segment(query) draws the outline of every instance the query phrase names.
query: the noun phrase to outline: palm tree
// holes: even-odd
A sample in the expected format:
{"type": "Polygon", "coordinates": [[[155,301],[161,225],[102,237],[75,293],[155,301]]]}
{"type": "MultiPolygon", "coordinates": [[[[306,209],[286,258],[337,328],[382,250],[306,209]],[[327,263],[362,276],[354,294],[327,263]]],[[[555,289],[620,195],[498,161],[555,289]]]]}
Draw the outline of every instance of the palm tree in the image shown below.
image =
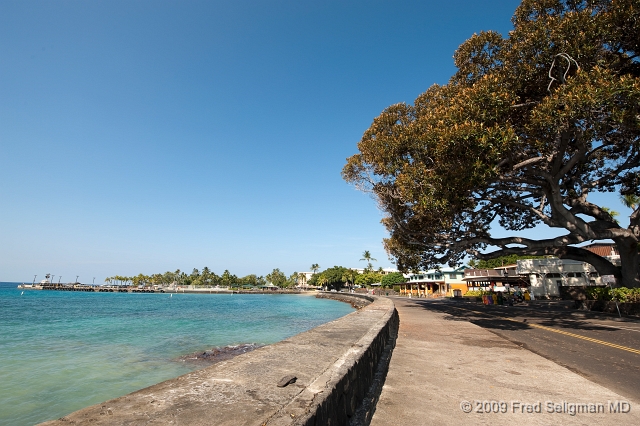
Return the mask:
{"type": "Polygon", "coordinates": [[[323,275],[318,279],[318,284],[320,284],[320,286],[325,287],[328,283],[329,281],[327,277],[323,275]]]}
{"type": "Polygon", "coordinates": [[[377,259],[373,258],[368,250],[365,250],[363,253],[363,258],[359,260],[362,261],[364,261],[363,260],[368,262],[367,270],[372,270],[372,266],[371,261],[377,261],[377,259]]]}
{"type": "Polygon", "coordinates": [[[302,272],[301,272],[299,273],[298,274],[298,280],[301,286],[307,287],[306,274],[302,272]]]}
{"type": "Polygon", "coordinates": [[[318,272],[316,271],[320,269],[320,267],[317,263],[313,263],[315,264],[312,264],[310,269],[312,270],[315,275],[318,272]]]}
{"type": "Polygon", "coordinates": [[[350,287],[354,285],[355,284],[355,280],[358,274],[357,271],[356,271],[352,269],[348,269],[343,275],[342,279],[348,284],[350,283],[350,287]]]}
{"type": "Polygon", "coordinates": [[[634,194],[625,194],[620,197],[621,201],[626,207],[630,208],[635,211],[638,207],[640,203],[640,197],[634,194]]]}
{"type": "Polygon", "coordinates": [[[207,286],[210,285],[211,272],[208,267],[205,266],[202,271],[201,274],[201,279],[203,283],[207,286]]]}

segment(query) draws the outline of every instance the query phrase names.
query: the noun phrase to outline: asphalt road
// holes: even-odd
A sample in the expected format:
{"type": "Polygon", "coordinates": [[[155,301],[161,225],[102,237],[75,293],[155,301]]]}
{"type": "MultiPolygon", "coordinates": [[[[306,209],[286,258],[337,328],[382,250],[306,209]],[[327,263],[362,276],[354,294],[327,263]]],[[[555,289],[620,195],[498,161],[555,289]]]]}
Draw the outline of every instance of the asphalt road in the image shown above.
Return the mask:
{"type": "Polygon", "coordinates": [[[533,308],[518,306],[496,306],[450,301],[441,301],[425,299],[413,300],[426,309],[439,311],[449,314],[447,318],[453,321],[469,321],[527,349],[555,362],[621,395],[636,401],[640,401],[640,321],[624,319],[621,321],[611,317],[593,315],[573,310],[549,308],[533,308]]]}

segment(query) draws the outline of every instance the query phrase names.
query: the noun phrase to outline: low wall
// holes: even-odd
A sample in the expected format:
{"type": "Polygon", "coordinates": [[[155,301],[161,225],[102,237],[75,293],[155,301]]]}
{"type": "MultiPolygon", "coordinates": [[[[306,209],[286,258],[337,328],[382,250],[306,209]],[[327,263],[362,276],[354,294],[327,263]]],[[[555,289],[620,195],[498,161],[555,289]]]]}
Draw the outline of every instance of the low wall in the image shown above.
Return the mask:
{"type": "Polygon", "coordinates": [[[376,299],[368,294],[347,293],[321,292],[316,295],[317,298],[321,298],[332,299],[351,304],[355,309],[360,309],[372,303],[376,299]]]}
{"type": "Polygon", "coordinates": [[[42,423],[47,426],[78,424],[105,425],[171,424],[178,425],[359,425],[370,423],[387,370],[399,326],[398,314],[390,299],[369,296],[339,293],[325,293],[320,297],[328,297],[351,302],[364,300],[367,305],[348,315],[282,341],[214,365],[106,402],[82,409],[57,420],[42,423]],[[289,380],[289,385],[279,387],[289,380]]]}

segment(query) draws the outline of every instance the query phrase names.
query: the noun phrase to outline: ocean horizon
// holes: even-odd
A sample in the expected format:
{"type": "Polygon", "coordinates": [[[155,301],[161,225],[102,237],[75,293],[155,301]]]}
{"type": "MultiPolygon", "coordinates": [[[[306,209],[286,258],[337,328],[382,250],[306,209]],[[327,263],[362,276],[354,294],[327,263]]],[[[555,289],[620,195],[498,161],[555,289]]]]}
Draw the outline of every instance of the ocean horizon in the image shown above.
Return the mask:
{"type": "Polygon", "coordinates": [[[17,289],[18,283],[0,283],[0,411],[0,424],[29,425],[57,418],[84,407],[120,396],[203,367],[203,365],[183,361],[184,355],[209,349],[242,344],[268,345],[343,316],[354,310],[349,304],[305,295],[231,294],[93,293],[17,289]]]}

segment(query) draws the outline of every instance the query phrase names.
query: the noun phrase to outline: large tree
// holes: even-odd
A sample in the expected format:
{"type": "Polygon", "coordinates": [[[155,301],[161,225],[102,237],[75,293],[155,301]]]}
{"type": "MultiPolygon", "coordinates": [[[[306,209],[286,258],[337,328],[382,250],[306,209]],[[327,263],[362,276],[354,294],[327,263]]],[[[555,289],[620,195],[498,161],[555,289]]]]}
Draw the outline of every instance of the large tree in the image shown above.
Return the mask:
{"type": "Polygon", "coordinates": [[[266,280],[273,285],[280,287],[282,287],[286,286],[287,282],[287,278],[285,274],[277,268],[270,273],[265,276],[266,280]]]}
{"type": "Polygon", "coordinates": [[[394,272],[383,276],[381,280],[381,285],[386,288],[387,287],[394,287],[392,286],[399,284],[404,283],[408,280],[403,276],[403,274],[398,272],[394,272]]]}
{"type": "Polygon", "coordinates": [[[345,277],[348,270],[347,268],[340,266],[335,266],[325,270],[318,274],[314,274],[308,282],[309,285],[317,285],[326,286],[331,288],[340,289],[344,284],[347,281],[345,277]]]}
{"type": "Polygon", "coordinates": [[[552,255],[591,263],[602,274],[615,275],[619,284],[640,287],[638,244],[640,233],[640,213],[636,204],[627,224],[620,224],[603,208],[587,197],[595,192],[616,192],[622,195],[640,195],[640,2],[636,0],[524,0],[513,15],[513,29],[506,38],[493,31],[476,34],[460,46],[454,56],[457,72],[446,85],[433,85],[411,105],[399,104],[386,108],[367,130],[358,146],[360,153],[349,158],[342,177],[364,190],[373,192],[385,214],[383,222],[390,234],[384,245],[401,269],[428,268],[442,263],[457,264],[467,255],[483,259],[506,255],[552,255]],[[621,255],[621,267],[578,246],[582,242],[613,239],[621,255]],[[541,239],[522,238],[517,232],[543,224],[559,230],[557,237],[541,239]],[[512,237],[495,238],[490,231],[497,224],[514,233],[512,237]]]}

